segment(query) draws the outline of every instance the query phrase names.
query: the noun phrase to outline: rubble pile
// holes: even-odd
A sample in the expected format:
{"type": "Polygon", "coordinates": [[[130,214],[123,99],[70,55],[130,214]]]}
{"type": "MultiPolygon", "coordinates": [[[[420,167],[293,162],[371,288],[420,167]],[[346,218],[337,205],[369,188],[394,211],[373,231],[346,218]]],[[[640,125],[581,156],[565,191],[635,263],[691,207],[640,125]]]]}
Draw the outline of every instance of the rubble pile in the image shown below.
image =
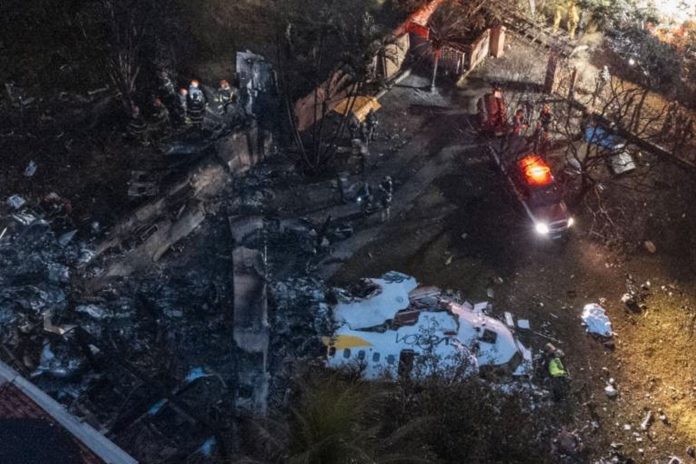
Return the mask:
{"type": "Polygon", "coordinates": [[[0,246],[0,346],[7,359],[42,389],[70,407],[71,412],[106,432],[118,443],[125,443],[131,452],[144,461],[160,460],[196,449],[220,426],[216,421],[232,408],[229,390],[235,379],[235,361],[230,346],[230,332],[225,323],[230,314],[220,310],[230,306],[231,278],[219,269],[219,262],[208,261],[206,268],[192,266],[172,267],[163,272],[126,280],[115,280],[97,290],[86,289],[82,266],[91,258],[90,245],[82,240],[80,234],[71,233],[69,242],[54,232],[47,220],[35,219],[27,225],[9,221],[0,246]],[[197,367],[207,374],[192,377],[188,375],[197,367]]]}

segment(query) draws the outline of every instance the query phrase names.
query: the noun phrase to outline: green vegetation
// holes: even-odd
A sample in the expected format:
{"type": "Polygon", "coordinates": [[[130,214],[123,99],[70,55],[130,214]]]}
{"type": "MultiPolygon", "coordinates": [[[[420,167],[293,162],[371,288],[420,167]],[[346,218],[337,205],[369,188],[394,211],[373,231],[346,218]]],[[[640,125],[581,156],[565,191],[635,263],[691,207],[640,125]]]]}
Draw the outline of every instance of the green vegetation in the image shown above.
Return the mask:
{"type": "Polygon", "coordinates": [[[527,394],[506,394],[476,378],[454,382],[434,377],[421,384],[403,380],[393,384],[368,383],[349,373],[315,372],[305,372],[305,380],[295,385],[290,409],[279,412],[275,420],[256,421],[250,425],[250,434],[257,438],[256,448],[249,451],[246,462],[283,462],[309,464],[376,463],[487,463],[549,463],[546,428],[553,423],[544,406],[530,411],[527,394]],[[539,443],[531,448],[529,443],[539,443]]]}

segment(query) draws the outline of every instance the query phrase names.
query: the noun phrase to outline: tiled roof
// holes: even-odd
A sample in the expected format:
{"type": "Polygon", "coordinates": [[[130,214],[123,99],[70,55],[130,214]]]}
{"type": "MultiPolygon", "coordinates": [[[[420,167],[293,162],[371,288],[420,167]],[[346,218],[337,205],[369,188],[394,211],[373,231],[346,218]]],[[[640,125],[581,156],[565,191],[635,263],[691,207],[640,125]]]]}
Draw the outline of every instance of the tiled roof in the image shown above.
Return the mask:
{"type": "MultiPolygon", "coordinates": [[[[71,439],[79,450],[80,459],[79,463],[90,464],[104,464],[104,461],[99,458],[74,437],[52,419],[50,415],[41,408],[35,402],[12,383],[8,382],[0,385],[0,427],[8,427],[14,422],[7,419],[32,419],[36,422],[43,423],[52,427],[57,427],[54,432],[59,440],[71,439]]],[[[32,449],[43,453],[47,451],[36,446],[30,439],[17,441],[10,447],[17,451],[21,447],[27,447],[25,453],[32,453],[32,449]]],[[[0,451],[0,458],[4,452],[14,453],[4,446],[4,451],[0,451]]],[[[3,459],[11,459],[8,455],[3,459]]]]}
{"type": "Polygon", "coordinates": [[[0,447],[0,463],[5,464],[20,464],[52,462],[59,463],[67,462],[78,464],[138,464],[135,460],[99,432],[70,414],[58,403],[4,363],[0,361],[0,435],[4,443],[11,443],[0,447]]]}

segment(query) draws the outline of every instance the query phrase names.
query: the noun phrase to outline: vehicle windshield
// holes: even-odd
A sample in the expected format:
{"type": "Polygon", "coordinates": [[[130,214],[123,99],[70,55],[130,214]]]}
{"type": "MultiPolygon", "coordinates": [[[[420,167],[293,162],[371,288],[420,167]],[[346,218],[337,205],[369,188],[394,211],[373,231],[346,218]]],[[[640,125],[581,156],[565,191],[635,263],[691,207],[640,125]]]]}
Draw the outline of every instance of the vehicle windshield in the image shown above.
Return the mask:
{"type": "Polygon", "coordinates": [[[531,206],[549,206],[561,202],[562,198],[560,190],[556,184],[552,183],[553,184],[538,187],[530,189],[529,202],[531,206]]]}

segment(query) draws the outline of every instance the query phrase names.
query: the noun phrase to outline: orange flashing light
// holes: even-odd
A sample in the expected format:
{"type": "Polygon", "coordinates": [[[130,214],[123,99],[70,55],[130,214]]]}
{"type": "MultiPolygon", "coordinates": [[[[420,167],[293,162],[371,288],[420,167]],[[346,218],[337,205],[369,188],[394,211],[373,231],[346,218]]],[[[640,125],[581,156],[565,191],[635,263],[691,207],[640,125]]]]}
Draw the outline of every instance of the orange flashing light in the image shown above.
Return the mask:
{"type": "Polygon", "coordinates": [[[552,183],[551,169],[543,159],[537,155],[530,155],[521,159],[518,163],[525,176],[527,182],[531,185],[535,185],[544,186],[552,183]]]}

